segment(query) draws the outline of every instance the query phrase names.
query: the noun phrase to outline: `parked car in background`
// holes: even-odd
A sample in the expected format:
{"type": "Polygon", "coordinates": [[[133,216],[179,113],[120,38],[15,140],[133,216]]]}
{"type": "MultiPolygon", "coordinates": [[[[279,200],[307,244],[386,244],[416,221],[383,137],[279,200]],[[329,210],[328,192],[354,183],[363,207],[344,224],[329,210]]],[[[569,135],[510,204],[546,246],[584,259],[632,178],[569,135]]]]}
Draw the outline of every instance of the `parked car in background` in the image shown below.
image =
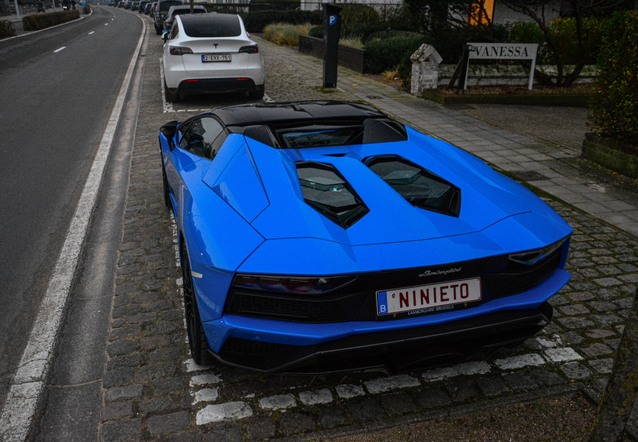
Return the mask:
{"type": "MultiPolygon", "coordinates": [[[[182,15],[191,13],[191,5],[178,5],[176,6],[171,6],[167,12],[165,21],[164,26],[164,30],[170,30],[173,23],[176,15],[182,15]]],[[[204,14],[208,12],[206,8],[202,5],[193,5],[192,12],[194,14],[204,14]]]]}
{"type": "Polygon", "coordinates": [[[549,301],[569,280],[566,263],[572,229],[554,210],[525,187],[491,169],[486,163],[461,149],[424,134],[362,104],[323,102],[264,103],[220,108],[180,122],[169,122],[159,130],[165,201],[174,214],[183,278],[183,294],[188,338],[193,359],[199,363],[207,350],[221,362],[262,371],[300,371],[310,373],[382,367],[398,371],[483,355],[499,348],[519,344],[546,326],[553,316],[549,301]]]}
{"type": "Polygon", "coordinates": [[[177,101],[181,96],[194,94],[228,92],[240,92],[247,93],[253,98],[263,98],[265,78],[263,59],[257,44],[250,39],[240,16],[233,14],[189,14],[175,16],[175,20],[166,37],[163,52],[163,61],[165,94],[167,101],[177,101]]]}
{"type": "Polygon", "coordinates": [[[143,13],[147,4],[149,3],[148,1],[144,0],[145,1],[140,1],[138,9],[138,12],[143,13]]]}
{"type": "Polygon", "coordinates": [[[147,9],[146,13],[152,17],[153,15],[154,10],[156,6],[157,2],[151,2],[148,6],[147,4],[147,9]]]}
{"type": "Polygon", "coordinates": [[[161,34],[164,28],[164,21],[166,20],[166,16],[171,6],[183,5],[183,2],[180,0],[158,0],[155,8],[153,12],[154,27],[157,35],[161,34]]]}

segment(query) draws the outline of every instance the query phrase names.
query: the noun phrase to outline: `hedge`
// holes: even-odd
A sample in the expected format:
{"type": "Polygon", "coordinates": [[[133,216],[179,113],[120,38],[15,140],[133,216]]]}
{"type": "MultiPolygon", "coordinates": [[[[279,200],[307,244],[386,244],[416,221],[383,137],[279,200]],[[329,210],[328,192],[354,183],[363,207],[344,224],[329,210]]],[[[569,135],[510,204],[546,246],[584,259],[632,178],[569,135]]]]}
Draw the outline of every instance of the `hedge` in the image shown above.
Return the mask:
{"type": "Polygon", "coordinates": [[[638,10],[615,14],[606,29],[597,64],[599,71],[595,85],[595,94],[592,104],[592,120],[595,132],[604,137],[638,146],[638,44],[638,10]]]}
{"type": "Polygon", "coordinates": [[[11,22],[7,20],[0,20],[0,39],[15,36],[16,34],[15,30],[12,26],[11,22]]]}
{"type": "Polygon", "coordinates": [[[321,11],[316,11],[286,10],[269,10],[267,11],[252,12],[243,16],[243,21],[248,32],[257,33],[261,33],[267,25],[277,23],[299,24],[310,23],[316,25],[320,24],[322,21],[321,11]]]}
{"type": "Polygon", "coordinates": [[[22,19],[23,25],[23,29],[26,31],[31,31],[43,29],[80,18],[80,10],[68,10],[66,11],[59,11],[41,14],[35,14],[26,16],[22,19]]]}

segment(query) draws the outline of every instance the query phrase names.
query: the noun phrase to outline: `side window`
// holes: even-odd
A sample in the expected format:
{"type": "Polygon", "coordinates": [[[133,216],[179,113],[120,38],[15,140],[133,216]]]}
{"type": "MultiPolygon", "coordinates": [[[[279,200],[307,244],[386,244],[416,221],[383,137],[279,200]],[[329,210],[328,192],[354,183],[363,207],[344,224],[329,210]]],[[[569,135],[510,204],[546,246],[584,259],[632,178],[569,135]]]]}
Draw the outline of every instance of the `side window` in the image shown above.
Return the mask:
{"type": "Polygon", "coordinates": [[[212,158],[214,154],[212,144],[223,131],[223,126],[215,119],[211,117],[203,117],[193,121],[182,129],[180,129],[182,136],[179,144],[181,148],[201,157],[212,158]]]}
{"type": "Polygon", "coordinates": [[[179,32],[179,26],[175,23],[173,21],[172,29],[171,27],[170,39],[174,39],[178,36],[179,32]]]}

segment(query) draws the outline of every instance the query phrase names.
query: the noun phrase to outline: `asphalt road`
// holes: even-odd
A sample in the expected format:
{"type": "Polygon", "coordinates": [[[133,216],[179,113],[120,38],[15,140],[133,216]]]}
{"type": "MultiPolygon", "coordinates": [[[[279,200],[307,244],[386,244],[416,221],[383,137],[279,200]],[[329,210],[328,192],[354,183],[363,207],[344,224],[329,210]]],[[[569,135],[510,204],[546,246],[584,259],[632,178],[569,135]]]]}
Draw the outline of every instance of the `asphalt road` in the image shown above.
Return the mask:
{"type": "Polygon", "coordinates": [[[4,401],[13,374],[29,335],[34,317],[46,288],[81,192],[142,28],[142,23],[135,15],[98,7],[93,14],[71,24],[0,42],[0,147],[0,205],[3,209],[0,218],[0,314],[0,404],[4,401]]]}

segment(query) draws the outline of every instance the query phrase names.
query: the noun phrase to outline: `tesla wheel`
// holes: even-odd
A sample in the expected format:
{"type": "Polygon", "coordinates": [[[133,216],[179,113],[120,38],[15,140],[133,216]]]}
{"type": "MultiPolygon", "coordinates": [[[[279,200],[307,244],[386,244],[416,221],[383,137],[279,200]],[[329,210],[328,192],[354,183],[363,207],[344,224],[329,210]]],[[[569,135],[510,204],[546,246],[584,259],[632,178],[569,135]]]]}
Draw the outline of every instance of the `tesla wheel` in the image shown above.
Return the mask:
{"type": "Polygon", "coordinates": [[[171,209],[171,203],[170,196],[169,187],[166,175],[166,173],[163,166],[162,167],[163,188],[163,192],[164,202],[167,208],[171,209]]]}
{"type": "Polygon", "coordinates": [[[264,96],[265,90],[263,86],[261,87],[257,87],[257,89],[249,92],[249,97],[253,99],[262,99],[264,96]]]}
{"type": "Polygon", "coordinates": [[[175,102],[179,101],[179,94],[170,92],[165,82],[164,85],[165,98],[167,102],[175,102]]]}
{"type": "Polygon", "coordinates": [[[185,247],[182,250],[182,265],[183,283],[184,307],[188,339],[191,356],[196,364],[201,365],[204,361],[204,359],[208,352],[208,346],[201,321],[193,287],[191,270],[187,251],[185,247]]]}

